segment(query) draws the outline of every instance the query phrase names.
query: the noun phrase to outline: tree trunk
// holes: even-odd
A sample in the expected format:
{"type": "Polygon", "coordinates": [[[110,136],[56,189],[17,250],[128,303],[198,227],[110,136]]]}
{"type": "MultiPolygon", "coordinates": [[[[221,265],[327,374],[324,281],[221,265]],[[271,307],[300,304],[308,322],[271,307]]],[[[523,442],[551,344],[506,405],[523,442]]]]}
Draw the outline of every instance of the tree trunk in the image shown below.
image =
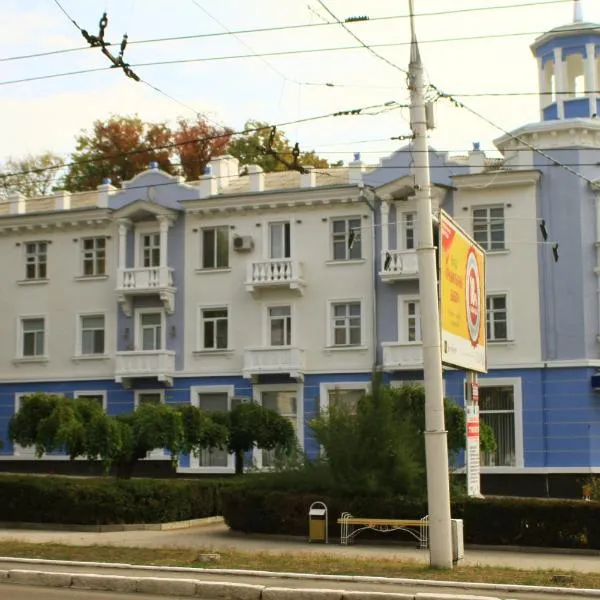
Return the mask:
{"type": "Polygon", "coordinates": [[[236,451],[235,454],[235,474],[237,475],[241,475],[243,474],[244,466],[244,453],[241,451],[236,451]]]}

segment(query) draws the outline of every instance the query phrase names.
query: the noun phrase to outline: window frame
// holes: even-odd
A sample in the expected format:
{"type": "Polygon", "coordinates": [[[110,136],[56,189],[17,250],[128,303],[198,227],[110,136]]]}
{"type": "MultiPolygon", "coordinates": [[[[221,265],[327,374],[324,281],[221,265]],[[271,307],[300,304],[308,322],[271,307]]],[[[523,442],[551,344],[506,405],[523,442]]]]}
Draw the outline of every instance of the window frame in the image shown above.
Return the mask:
{"type": "MultiPolygon", "coordinates": [[[[201,408],[199,394],[227,394],[228,400],[227,410],[230,411],[232,407],[232,400],[235,396],[235,385],[217,385],[213,386],[199,385],[195,386],[190,386],[190,405],[201,408]]],[[[234,473],[235,469],[235,460],[233,454],[228,454],[228,459],[227,466],[200,466],[200,458],[190,454],[189,459],[190,467],[179,467],[183,472],[189,472],[223,474],[234,473]]]]}
{"type": "Polygon", "coordinates": [[[160,394],[160,403],[163,404],[165,403],[165,390],[160,388],[155,388],[157,389],[151,388],[153,389],[138,389],[134,390],[134,410],[140,406],[140,396],[147,394],[160,394]]]}
{"type": "Polygon", "coordinates": [[[166,352],[167,348],[166,347],[166,318],[165,311],[159,307],[153,308],[146,307],[144,308],[139,308],[135,310],[134,349],[135,352],[166,352]],[[142,315],[147,314],[156,314],[161,314],[161,347],[153,350],[143,350],[143,341],[142,334],[143,330],[142,325],[142,315]]]}
{"type": "MultiPolygon", "coordinates": [[[[366,340],[365,307],[365,301],[361,298],[344,298],[342,299],[333,299],[327,301],[327,345],[328,349],[360,349],[366,347],[366,340]],[[357,303],[360,307],[360,344],[335,344],[335,328],[334,306],[341,304],[351,305],[357,303]]],[[[349,313],[344,319],[351,319],[349,313]]],[[[347,334],[350,330],[346,325],[347,334]]],[[[349,337],[348,335],[347,342],[349,337]]]]}
{"type": "Polygon", "coordinates": [[[293,237],[293,232],[292,221],[289,219],[271,221],[267,222],[267,233],[265,236],[266,247],[265,255],[267,259],[275,261],[280,260],[284,261],[292,259],[293,253],[292,243],[293,237]],[[286,245],[288,252],[288,256],[274,257],[272,251],[272,243],[273,239],[272,234],[272,226],[282,226],[284,231],[283,238],[283,254],[286,255],[286,245]],[[285,234],[287,228],[289,238],[286,244],[285,234]]]}
{"type": "Polygon", "coordinates": [[[24,276],[23,281],[29,282],[42,281],[46,281],[49,279],[48,274],[48,264],[49,248],[50,242],[47,240],[33,240],[23,242],[24,264],[24,276]],[[30,263],[34,265],[35,275],[34,277],[28,277],[28,267],[30,263]],[[27,247],[33,244],[36,248],[35,253],[29,253],[27,247]],[[40,265],[44,265],[44,276],[40,276],[40,265]],[[42,253],[39,252],[39,247],[42,243],[45,247],[45,251],[42,253]],[[31,263],[28,261],[29,257],[33,257],[34,261],[31,263]],[[39,258],[42,254],[45,259],[41,262],[39,258]]]}
{"type": "MultiPolygon", "coordinates": [[[[265,306],[265,328],[265,347],[272,348],[279,348],[283,349],[293,347],[295,339],[295,311],[292,303],[283,303],[270,303],[265,306]],[[273,345],[272,330],[272,326],[273,320],[281,319],[289,321],[289,339],[287,344],[277,345],[273,345]],[[279,308],[289,308],[289,315],[272,318],[270,313],[272,309],[276,309],[279,308]]],[[[284,337],[288,336],[288,333],[284,332],[284,337]]]]}
{"type": "Polygon", "coordinates": [[[414,296],[398,296],[398,339],[400,344],[422,344],[422,329],[420,300],[419,296],[414,296]],[[409,330],[408,323],[410,316],[408,310],[409,304],[416,304],[416,316],[418,317],[416,325],[416,329],[417,339],[413,340],[409,340],[409,330]]]}
{"type": "Polygon", "coordinates": [[[105,413],[108,409],[107,398],[107,390],[79,390],[73,392],[73,398],[83,398],[91,396],[98,396],[102,397],[102,407],[105,413]]]}
{"type": "Polygon", "coordinates": [[[158,268],[162,265],[151,267],[144,267],[143,254],[144,256],[143,247],[143,237],[147,235],[159,235],[159,255],[160,253],[160,229],[157,221],[137,223],[135,226],[134,235],[134,268],[139,269],[146,269],[158,268]]]}
{"type": "Polygon", "coordinates": [[[399,213],[400,219],[400,225],[399,229],[401,237],[399,247],[402,251],[416,251],[418,244],[417,217],[417,211],[404,211],[399,213]],[[412,231],[412,247],[408,247],[408,231],[412,231]],[[408,228],[408,217],[410,216],[412,220],[411,226],[408,228]]]}
{"type": "Polygon", "coordinates": [[[362,382],[356,382],[341,381],[337,382],[330,382],[320,383],[319,388],[319,408],[322,413],[329,409],[330,392],[338,389],[341,391],[353,391],[360,390],[366,393],[370,393],[372,388],[371,382],[366,381],[362,382]]]}
{"type": "Polygon", "coordinates": [[[107,277],[109,273],[108,264],[108,236],[85,236],[80,239],[80,278],[86,278],[107,277]],[[103,252],[104,266],[103,272],[97,272],[97,264],[99,251],[103,252]],[[86,260],[91,260],[93,267],[93,273],[89,274],[85,274],[85,266],[86,260]],[[94,248],[91,250],[84,249],[85,241],[94,240],[94,248]],[[99,250],[96,246],[96,242],[100,240],[104,243],[104,248],[99,250]],[[92,253],[91,258],[86,258],[86,253],[92,253]]]}
{"type": "Polygon", "coordinates": [[[48,317],[44,314],[37,314],[33,315],[21,315],[17,317],[17,351],[16,356],[18,360],[35,362],[36,361],[44,361],[48,360],[48,317]],[[24,321],[33,320],[37,320],[39,319],[43,320],[43,350],[42,354],[25,355],[25,340],[24,321]]]}
{"type": "Polygon", "coordinates": [[[89,311],[91,312],[79,313],[76,316],[76,351],[75,356],[78,358],[90,359],[91,360],[95,358],[105,358],[108,354],[108,323],[107,314],[102,311],[89,311]],[[83,319],[87,317],[103,317],[104,321],[104,349],[103,353],[83,354],[83,319]]]}
{"type": "Polygon", "coordinates": [[[200,259],[199,270],[204,271],[215,271],[228,270],[231,268],[230,227],[226,225],[214,225],[200,228],[199,233],[200,259]],[[214,244],[214,266],[205,266],[205,243],[204,236],[207,231],[215,231],[214,244]],[[227,259],[227,265],[218,265],[218,237],[220,229],[221,230],[225,231],[226,237],[227,259]]]}
{"type": "MultiPolygon", "coordinates": [[[[198,305],[198,322],[196,346],[198,352],[213,352],[217,353],[222,352],[226,352],[231,350],[231,337],[232,333],[231,314],[231,305],[224,303],[219,304],[203,305],[198,305]],[[206,348],[204,345],[205,324],[204,317],[204,310],[227,310],[227,343],[225,348],[206,348]]],[[[215,332],[215,341],[216,339],[216,330],[215,332]]]]}
{"type": "MultiPolygon", "coordinates": [[[[483,388],[506,387],[513,387],[513,407],[515,435],[515,466],[509,466],[502,465],[494,466],[481,466],[480,468],[482,473],[498,473],[503,471],[508,472],[513,472],[517,469],[524,469],[524,463],[523,415],[522,378],[518,377],[509,377],[505,378],[501,377],[490,378],[481,376],[478,380],[481,398],[481,391],[483,388]]],[[[481,419],[481,407],[479,413],[481,419]]]]}
{"type": "MultiPolygon", "coordinates": [[[[12,443],[12,456],[24,459],[25,460],[35,460],[35,446],[24,447],[16,443],[12,443]]],[[[14,399],[13,415],[17,413],[20,408],[20,405],[22,397],[36,393],[32,391],[27,392],[15,392],[14,399]]],[[[42,459],[46,456],[45,454],[42,459]]]]}
{"type": "Polygon", "coordinates": [[[470,207],[471,215],[471,233],[473,238],[479,246],[489,253],[504,252],[509,251],[506,218],[505,208],[504,204],[493,204],[488,206],[476,205],[470,207]],[[492,219],[491,210],[502,209],[502,225],[503,239],[501,248],[492,248],[492,222],[499,219],[492,219]],[[485,243],[476,239],[475,223],[476,223],[475,211],[486,211],[486,216],[485,220],[486,228],[486,238],[485,243]]]}
{"type": "Polygon", "coordinates": [[[486,342],[493,344],[510,342],[512,338],[512,331],[510,315],[511,313],[509,299],[510,294],[506,291],[487,291],[486,296],[486,342]],[[503,297],[505,301],[505,315],[506,337],[504,338],[488,337],[488,320],[493,313],[495,312],[488,310],[488,300],[494,298],[500,298],[503,297]]]}
{"type": "Polygon", "coordinates": [[[362,215],[350,215],[348,216],[339,216],[331,217],[329,226],[330,246],[330,260],[333,262],[364,261],[362,242],[362,237],[361,233],[362,227],[362,215]],[[344,258],[335,258],[335,252],[336,236],[343,236],[344,248],[344,258]],[[352,249],[348,247],[350,235],[350,231],[358,229],[355,235],[354,245],[352,249]],[[344,233],[335,233],[334,228],[337,222],[344,222],[344,233]],[[358,249],[358,256],[352,256],[352,252],[356,246],[357,242],[359,244],[358,249]],[[358,221],[358,228],[349,226],[351,221],[358,221]]]}

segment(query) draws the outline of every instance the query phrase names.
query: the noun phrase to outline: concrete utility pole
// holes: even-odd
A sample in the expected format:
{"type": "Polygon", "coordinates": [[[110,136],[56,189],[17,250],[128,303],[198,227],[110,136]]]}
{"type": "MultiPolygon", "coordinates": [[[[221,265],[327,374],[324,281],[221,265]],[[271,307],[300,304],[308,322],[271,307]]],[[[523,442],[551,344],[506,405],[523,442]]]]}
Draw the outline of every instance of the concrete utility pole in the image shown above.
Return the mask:
{"type": "Polygon", "coordinates": [[[440,324],[438,298],[436,250],[433,237],[431,193],[423,69],[415,32],[413,0],[409,0],[411,31],[411,49],[409,69],[409,84],[411,96],[410,113],[414,152],[413,167],[419,239],[418,249],[419,285],[425,391],[426,398],[425,415],[425,436],[430,538],[430,563],[432,567],[451,569],[453,565],[447,439],[444,420],[443,383],[442,373],[440,324]]]}

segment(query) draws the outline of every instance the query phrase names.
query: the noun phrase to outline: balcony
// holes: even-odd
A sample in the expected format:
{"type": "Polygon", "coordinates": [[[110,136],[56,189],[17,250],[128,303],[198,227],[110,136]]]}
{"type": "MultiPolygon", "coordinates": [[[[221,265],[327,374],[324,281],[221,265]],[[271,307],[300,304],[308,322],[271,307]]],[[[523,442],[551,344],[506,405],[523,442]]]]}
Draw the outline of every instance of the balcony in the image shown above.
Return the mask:
{"type": "Polygon", "coordinates": [[[302,263],[288,258],[283,259],[268,259],[260,261],[254,261],[248,264],[248,271],[245,286],[247,291],[254,293],[259,290],[269,288],[275,288],[295,290],[302,294],[304,285],[303,270],[302,263]]]}
{"type": "Polygon", "coordinates": [[[173,269],[168,267],[149,267],[145,268],[126,268],[118,269],[117,274],[117,290],[118,300],[122,307],[124,313],[128,316],[132,315],[131,300],[134,295],[135,296],[155,294],[159,295],[164,304],[166,312],[171,315],[174,311],[174,305],[175,289],[173,285],[173,269]]]}
{"type": "Polygon", "coordinates": [[[383,353],[383,366],[385,370],[396,370],[419,369],[423,368],[423,355],[422,344],[419,342],[408,343],[388,342],[382,343],[383,353]]]}
{"type": "Polygon", "coordinates": [[[419,275],[417,253],[415,249],[409,250],[393,250],[383,251],[381,255],[381,266],[380,276],[383,282],[392,282],[402,280],[417,279],[419,275]]]}
{"type": "Polygon", "coordinates": [[[266,374],[288,374],[291,378],[302,379],[305,368],[305,354],[303,349],[292,347],[261,347],[259,348],[245,348],[244,353],[243,376],[248,379],[255,375],[266,374]]]}
{"type": "Polygon", "coordinates": [[[166,350],[152,350],[150,351],[125,351],[116,353],[115,374],[115,381],[118,383],[127,383],[129,380],[137,378],[155,378],[159,381],[171,386],[175,368],[175,352],[166,350]]]}

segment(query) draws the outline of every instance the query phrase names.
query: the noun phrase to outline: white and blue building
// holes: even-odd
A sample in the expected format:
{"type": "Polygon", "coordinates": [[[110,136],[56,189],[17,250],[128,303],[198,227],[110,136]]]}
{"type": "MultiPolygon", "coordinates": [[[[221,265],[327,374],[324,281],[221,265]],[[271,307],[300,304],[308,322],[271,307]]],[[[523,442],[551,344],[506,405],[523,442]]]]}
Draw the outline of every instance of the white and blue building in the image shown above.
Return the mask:
{"type": "MultiPolygon", "coordinates": [[[[159,171],[154,164],[117,190],[108,181],[95,191],[27,199],[17,194],[0,206],[0,267],[4,276],[0,296],[0,438],[6,439],[6,428],[23,395],[36,391],[91,397],[112,414],[126,413],[142,402],[191,403],[207,410],[220,410],[251,399],[279,411],[293,422],[299,443],[311,457],[319,452],[306,422],[329,403],[332,392],[350,403],[369,387],[373,367],[381,368],[391,384],[422,380],[416,213],[410,169],[410,148],[405,146],[373,168],[364,165],[357,154],[347,168],[264,174],[256,165],[241,166],[230,155],[214,159],[202,180],[189,182],[159,171]]],[[[543,34],[531,47],[539,69],[540,119],[494,141],[503,158],[488,159],[477,145],[463,157],[431,151],[433,205],[450,213],[487,251],[487,321],[489,373],[480,377],[480,412],[496,433],[498,451],[483,458],[483,492],[577,494],[582,479],[600,469],[600,272],[600,25],[581,22],[578,12],[574,23],[543,34]],[[559,262],[540,233],[542,221],[551,241],[559,244],[559,262]]],[[[233,472],[233,459],[220,451],[181,459],[178,471],[183,474],[233,472]]],[[[4,470],[32,468],[32,450],[5,443],[0,455],[4,470]]],[[[445,373],[446,395],[463,403],[464,372],[448,369],[445,373]]],[[[56,469],[67,459],[53,454],[34,463],[56,469]]],[[[258,467],[269,467],[270,455],[257,452],[253,459],[258,467]]],[[[154,452],[149,464],[168,458],[161,452],[154,452]]]]}

